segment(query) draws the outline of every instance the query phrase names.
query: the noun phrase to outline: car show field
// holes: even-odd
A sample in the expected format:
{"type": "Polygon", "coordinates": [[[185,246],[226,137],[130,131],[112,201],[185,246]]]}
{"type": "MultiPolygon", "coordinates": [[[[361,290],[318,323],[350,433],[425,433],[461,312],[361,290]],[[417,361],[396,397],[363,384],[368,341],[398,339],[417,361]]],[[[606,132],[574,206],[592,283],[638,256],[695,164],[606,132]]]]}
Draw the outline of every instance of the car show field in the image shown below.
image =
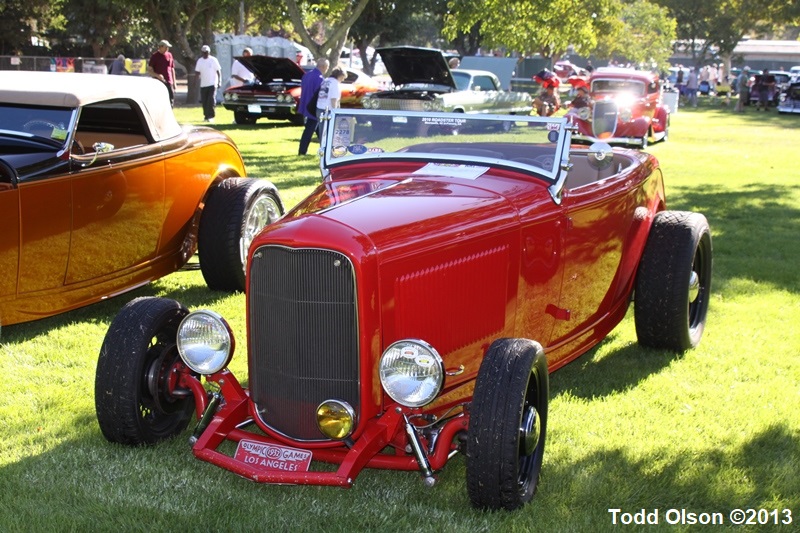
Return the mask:
{"type": "MultiPolygon", "coordinates": [[[[683,354],[638,346],[633,308],[602,342],[551,376],[547,444],[537,493],[529,505],[515,512],[488,513],[471,508],[464,484],[465,456],[457,454],[441,472],[433,490],[422,485],[419,473],[365,469],[350,490],[308,486],[263,486],[192,458],[188,441],[193,426],[172,441],[137,449],[107,443],[95,418],[94,380],[98,354],[113,316],[134,297],[176,298],[190,309],[207,308],[225,316],[240,340],[230,369],[247,385],[245,295],[208,290],[198,269],[181,269],[130,293],[57,316],[0,329],[0,369],[7,378],[6,393],[0,401],[0,491],[16,497],[0,499],[0,530],[14,530],[19,523],[36,530],[119,529],[173,530],[177,529],[449,531],[517,530],[572,531],[609,524],[643,510],[669,526],[691,527],[691,517],[722,517],[726,526],[735,526],[736,510],[762,510],[762,526],[780,527],[788,515],[800,519],[800,416],[797,412],[800,340],[800,278],[795,265],[799,263],[800,195],[791,147],[800,139],[800,122],[792,114],[732,114],[730,109],[702,103],[697,110],[681,110],[671,116],[669,142],[649,145],[663,170],[668,209],[705,213],[714,237],[713,290],[703,342],[683,354]]],[[[249,174],[275,182],[289,211],[321,183],[318,157],[295,155],[301,129],[286,123],[235,126],[232,112],[219,109],[217,128],[235,140],[249,174]]],[[[198,107],[177,108],[178,122],[201,122],[198,107]]]]}

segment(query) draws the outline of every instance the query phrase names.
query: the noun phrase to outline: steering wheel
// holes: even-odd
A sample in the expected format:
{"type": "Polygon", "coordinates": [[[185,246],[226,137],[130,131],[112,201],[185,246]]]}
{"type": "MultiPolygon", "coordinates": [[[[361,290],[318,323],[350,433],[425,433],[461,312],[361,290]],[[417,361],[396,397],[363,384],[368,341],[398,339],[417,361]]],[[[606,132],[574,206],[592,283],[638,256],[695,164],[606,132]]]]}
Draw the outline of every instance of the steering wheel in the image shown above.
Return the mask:
{"type": "Polygon", "coordinates": [[[59,128],[58,125],[49,121],[40,119],[36,119],[26,122],[23,126],[23,130],[30,133],[38,129],[46,128],[50,128],[51,132],[59,128]]]}
{"type": "Polygon", "coordinates": [[[554,157],[550,155],[542,155],[534,158],[532,160],[535,165],[540,167],[546,170],[552,170],[554,163],[554,157]]]}

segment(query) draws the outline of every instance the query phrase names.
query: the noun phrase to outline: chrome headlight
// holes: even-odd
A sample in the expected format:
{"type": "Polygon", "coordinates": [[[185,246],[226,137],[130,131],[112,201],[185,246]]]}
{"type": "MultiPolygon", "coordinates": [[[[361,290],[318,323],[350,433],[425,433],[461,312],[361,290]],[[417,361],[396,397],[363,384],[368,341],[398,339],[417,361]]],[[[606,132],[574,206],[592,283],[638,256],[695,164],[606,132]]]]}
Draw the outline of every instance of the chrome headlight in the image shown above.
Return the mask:
{"type": "Polygon", "coordinates": [[[237,93],[233,93],[230,97],[231,100],[236,101],[237,101],[239,97],[237,93]]]}
{"type": "Polygon", "coordinates": [[[632,118],[632,113],[631,109],[625,108],[624,109],[620,109],[619,116],[621,121],[624,122],[629,122],[632,118]]]}
{"type": "Polygon", "coordinates": [[[591,117],[591,109],[587,106],[578,109],[578,117],[582,120],[586,121],[590,119],[591,117]]]}
{"type": "Polygon", "coordinates": [[[226,367],[230,361],[233,353],[234,341],[232,332],[226,321],[215,312],[207,310],[200,310],[187,315],[178,327],[177,336],[177,347],[181,358],[190,369],[200,374],[206,375],[215,373],[226,367]]]}
{"type": "Polygon", "coordinates": [[[388,395],[398,403],[407,407],[422,407],[434,400],[441,390],[444,378],[444,367],[442,359],[436,350],[424,341],[419,340],[405,339],[394,343],[385,350],[380,361],[380,378],[382,386],[388,395]]]}
{"type": "Polygon", "coordinates": [[[441,99],[437,99],[432,102],[433,111],[443,111],[444,109],[444,104],[442,100],[441,99]]]}
{"type": "Polygon", "coordinates": [[[423,101],[422,105],[423,111],[432,111],[434,108],[434,103],[431,101],[423,101]]]}

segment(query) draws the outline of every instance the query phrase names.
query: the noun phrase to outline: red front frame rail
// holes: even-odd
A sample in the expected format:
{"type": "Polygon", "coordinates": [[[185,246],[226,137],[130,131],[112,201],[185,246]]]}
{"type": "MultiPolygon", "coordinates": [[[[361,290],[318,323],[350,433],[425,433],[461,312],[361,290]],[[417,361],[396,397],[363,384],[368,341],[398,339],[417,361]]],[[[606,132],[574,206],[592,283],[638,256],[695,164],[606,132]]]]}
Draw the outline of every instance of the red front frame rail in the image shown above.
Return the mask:
{"type": "MultiPolygon", "coordinates": [[[[246,439],[262,443],[301,447],[290,441],[285,442],[271,437],[243,430],[238,427],[251,420],[248,407],[249,398],[247,393],[228,370],[209,376],[207,380],[218,384],[224,401],[209,424],[194,444],[192,451],[197,458],[231,471],[238,475],[259,483],[338,486],[351,487],[355,479],[364,468],[419,471],[420,466],[415,456],[405,453],[405,416],[414,413],[410,410],[397,406],[384,412],[382,416],[370,420],[365,429],[351,447],[310,449],[312,460],[341,465],[336,471],[319,471],[297,472],[258,469],[216,450],[226,439],[235,442],[246,439]],[[379,452],[394,443],[397,454],[383,454],[379,452]]],[[[445,422],[437,438],[435,449],[431,451],[424,441],[425,453],[431,469],[436,472],[443,467],[456,447],[454,441],[457,434],[467,429],[469,416],[465,413],[445,422]]],[[[209,405],[207,393],[199,379],[186,372],[180,372],[179,386],[188,388],[193,392],[198,420],[209,405]]]]}

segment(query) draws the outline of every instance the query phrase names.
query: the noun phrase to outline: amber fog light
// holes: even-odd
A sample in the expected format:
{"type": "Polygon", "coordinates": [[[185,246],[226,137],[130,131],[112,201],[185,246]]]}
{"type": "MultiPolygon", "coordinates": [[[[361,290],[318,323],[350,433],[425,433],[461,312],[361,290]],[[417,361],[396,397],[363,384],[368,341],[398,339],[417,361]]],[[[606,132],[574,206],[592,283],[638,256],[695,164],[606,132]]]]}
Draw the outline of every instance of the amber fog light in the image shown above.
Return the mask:
{"type": "Polygon", "coordinates": [[[341,440],[347,438],[353,432],[355,425],[355,413],[352,407],[346,402],[335,400],[326,400],[319,405],[316,411],[316,417],[318,426],[321,432],[327,437],[332,439],[341,440]]]}
{"type": "Polygon", "coordinates": [[[230,361],[233,353],[234,341],[232,332],[226,321],[217,313],[207,310],[203,310],[189,313],[183,320],[178,328],[177,335],[177,348],[182,359],[189,368],[197,373],[206,375],[215,373],[226,367],[230,361]]]}
{"type": "Polygon", "coordinates": [[[441,390],[444,377],[444,368],[442,359],[436,350],[425,341],[405,339],[394,343],[385,350],[380,361],[380,378],[383,388],[390,397],[400,404],[409,407],[422,407],[433,401],[441,390]]]}

